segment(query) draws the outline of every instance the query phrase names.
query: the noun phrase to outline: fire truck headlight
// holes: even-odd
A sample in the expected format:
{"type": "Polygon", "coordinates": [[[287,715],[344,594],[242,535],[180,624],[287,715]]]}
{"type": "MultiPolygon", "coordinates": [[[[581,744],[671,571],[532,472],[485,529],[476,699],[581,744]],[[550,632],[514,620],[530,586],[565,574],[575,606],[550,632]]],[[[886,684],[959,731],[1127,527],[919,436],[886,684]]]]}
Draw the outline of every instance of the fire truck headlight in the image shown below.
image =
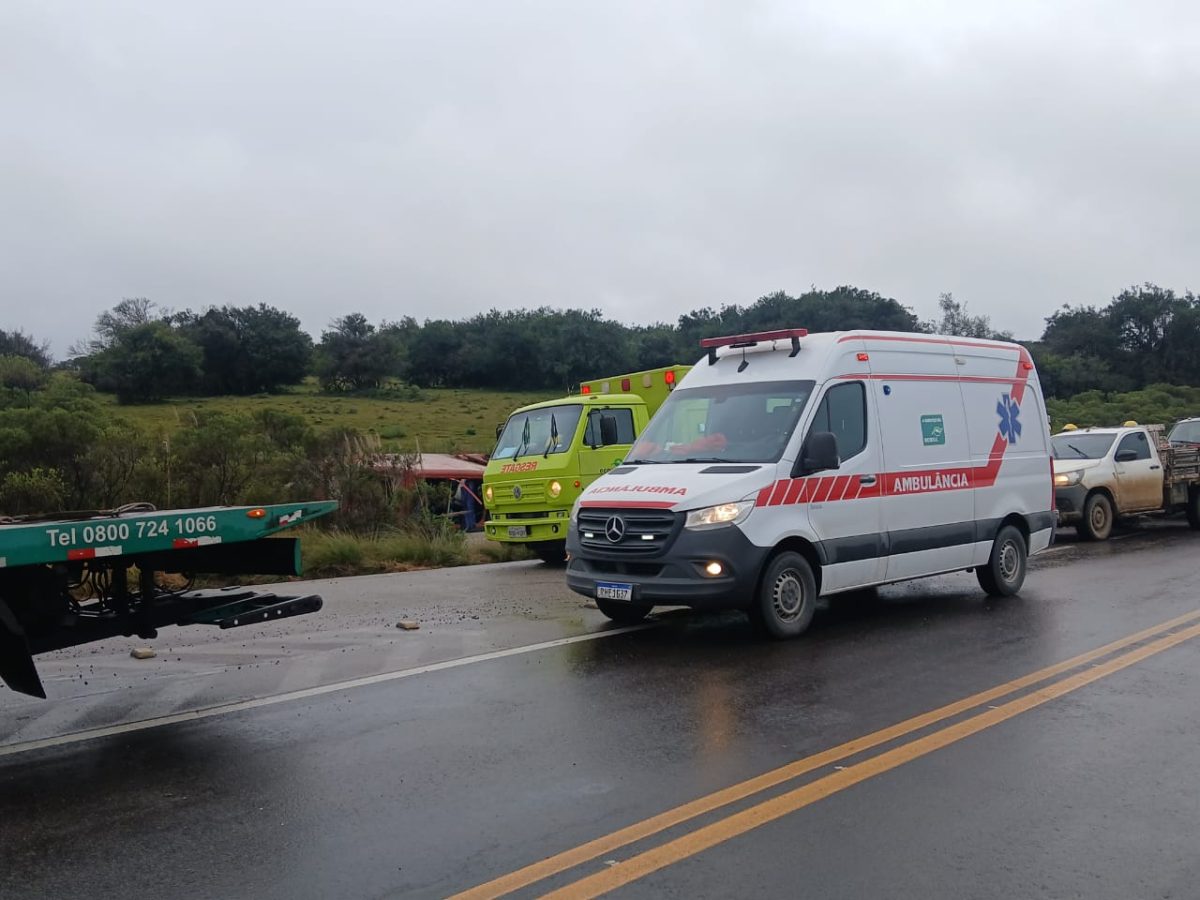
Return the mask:
{"type": "Polygon", "coordinates": [[[686,528],[693,530],[718,527],[743,522],[750,514],[754,507],[754,501],[749,501],[738,502],[718,505],[688,512],[685,524],[686,528]]]}

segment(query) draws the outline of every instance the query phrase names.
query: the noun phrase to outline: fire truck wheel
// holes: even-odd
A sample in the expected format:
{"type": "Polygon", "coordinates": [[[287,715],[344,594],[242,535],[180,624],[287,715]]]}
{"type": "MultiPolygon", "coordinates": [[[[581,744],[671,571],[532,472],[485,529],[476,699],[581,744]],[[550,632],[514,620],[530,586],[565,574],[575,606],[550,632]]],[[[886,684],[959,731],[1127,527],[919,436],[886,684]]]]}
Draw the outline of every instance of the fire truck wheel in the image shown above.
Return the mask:
{"type": "Polygon", "coordinates": [[[540,560],[550,566],[561,566],[565,564],[566,558],[565,542],[560,541],[531,544],[531,549],[540,560]]]}
{"type": "Polygon", "coordinates": [[[794,551],[783,551],[770,560],[762,576],[756,597],[750,611],[751,620],[758,630],[771,638],[784,639],[798,636],[807,629],[813,617],[817,600],[816,582],[811,566],[804,556],[794,551]]]}

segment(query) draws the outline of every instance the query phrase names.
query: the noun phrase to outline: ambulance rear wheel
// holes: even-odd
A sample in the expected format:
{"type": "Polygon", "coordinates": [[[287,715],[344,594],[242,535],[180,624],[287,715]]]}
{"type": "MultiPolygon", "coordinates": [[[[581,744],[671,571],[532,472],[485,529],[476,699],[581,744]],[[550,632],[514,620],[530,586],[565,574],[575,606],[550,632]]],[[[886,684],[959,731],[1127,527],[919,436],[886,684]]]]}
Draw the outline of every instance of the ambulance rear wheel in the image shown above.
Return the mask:
{"type": "Polygon", "coordinates": [[[651,611],[652,607],[644,604],[634,604],[625,602],[596,599],[597,608],[609,619],[620,624],[636,624],[644,620],[651,611]]]}
{"type": "Polygon", "coordinates": [[[979,584],[988,595],[994,597],[1006,597],[1016,595],[1021,588],[1025,579],[1027,570],[1027,549],[1024,537],[1020,531],[1010,524],[1000,529],[994,541],[988,564],[975,569],[979,584]]]}
{"type": "Polygon", "coordinates": [[[785,639],[798,636],[808,628],[816,608],[817,599],[816,580],[809,562],[799,552],[785,551],[772,558],[765,569],[753,604],[750,609],[750,618],[757,630],[772,638],[785,639]]]}
{"type": "Polygon", "coordinates": [[[1084,505],[1083,516],[1077,527],[1080,536],[1088,540],[1097,541],[1107,540],[1111,536],[1114,520],[1112,504],[1106,495],[1098,492],[1088,497],[1084,505]]]}

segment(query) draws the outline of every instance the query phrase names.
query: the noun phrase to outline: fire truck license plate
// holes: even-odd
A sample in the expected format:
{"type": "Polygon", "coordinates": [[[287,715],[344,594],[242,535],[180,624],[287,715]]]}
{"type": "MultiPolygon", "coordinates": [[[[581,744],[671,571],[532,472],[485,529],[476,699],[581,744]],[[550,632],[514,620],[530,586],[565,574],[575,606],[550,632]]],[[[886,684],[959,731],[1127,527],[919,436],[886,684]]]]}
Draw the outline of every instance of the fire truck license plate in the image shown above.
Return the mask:
{"type": "Polygon", "coordinates": [[[631,584],[623,583],[615,583],[597,582],[595,590],[596,599],[627,601],[632,601],[633,587],[631,584]]]}
{"type": "Polygon", "coordinates": [[[527,526],[508,526],[507,533],[510,538],[523,538],[528,536],[528,530],[527,526]]]}

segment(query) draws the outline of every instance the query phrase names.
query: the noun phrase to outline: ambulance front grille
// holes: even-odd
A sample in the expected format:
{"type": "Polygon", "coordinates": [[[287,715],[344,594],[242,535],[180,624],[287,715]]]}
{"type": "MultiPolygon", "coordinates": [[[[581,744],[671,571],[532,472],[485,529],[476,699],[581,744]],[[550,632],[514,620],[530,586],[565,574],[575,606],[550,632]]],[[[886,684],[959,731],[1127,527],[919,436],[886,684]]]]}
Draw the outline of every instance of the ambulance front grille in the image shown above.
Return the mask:
{"type": "Polygon", "coordinates": [[[650,556],[660,552],[669,545],[677,530],[678,518],[673,512],[661,510],[587,508],[579,511],[578,528],[580,543],[583,548],[601,553],[625,556],[650,556]]]}

